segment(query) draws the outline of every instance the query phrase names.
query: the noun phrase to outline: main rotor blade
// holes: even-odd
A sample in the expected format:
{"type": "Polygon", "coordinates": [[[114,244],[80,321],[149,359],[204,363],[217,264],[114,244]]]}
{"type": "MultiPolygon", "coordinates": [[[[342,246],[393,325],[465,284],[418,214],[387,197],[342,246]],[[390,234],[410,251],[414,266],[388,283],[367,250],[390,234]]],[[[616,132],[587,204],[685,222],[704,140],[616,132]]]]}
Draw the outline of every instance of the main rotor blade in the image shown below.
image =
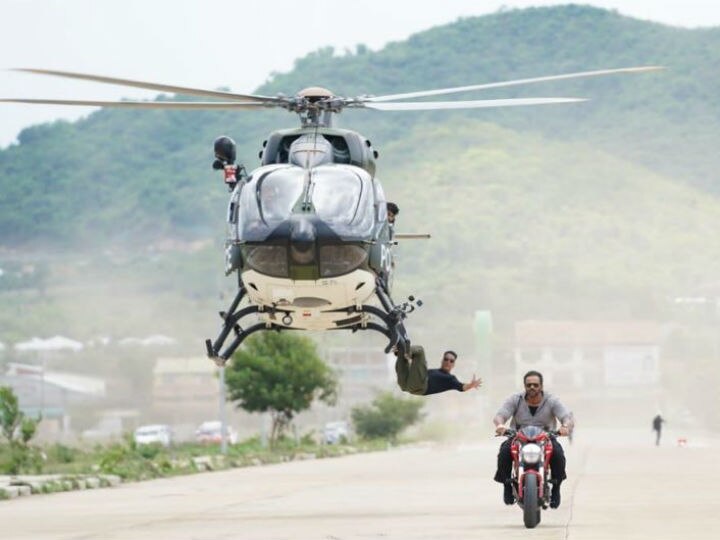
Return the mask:
{"type": "Polygon", "coordinates": [[[200,110],[205,109],[249,109],[256,110],[265,107],[271,107],[275,104],[267,104],[260,102],[160,102],[108,101],[76,100],[50,99],[25,99],[3,98],[0,102],[9,103],[22,103],[56,105],[83,106],[118,108],[153,109],[196,109],[200,110]]]}
{"type": "Polygon", "coordinates": [[[22,68],[16,68],[11,71],[24,72],[45,75],[84,80],[152,90],[204,97],[210,97],[233,100],[248,101],[287,102],[287,98],[282,98],[249,94],[240,94],[170,85],[116,78],[95,75],[61,71],[40,69],[22,68]]]}
{"type": "Polygon", "coordinates": [[[432,96],[477,90],[503,87],[558,80],[609,75],[611,74],[647,72],[665,69],[663,66],[643,66],[641,67],[635,67],[579,72],[561,75],[540,77],[523,79],[492,83],[414,92],[398,94],[386,95],[362,98],[364,101],[375,102],[381,102],[432,96]]]}
{"type": "Polygon", "coordinates": [[[511,99],[477,100],[473,101],[441,102],[403,102],[381,103],[364,103],[359,107],[387,111],[428,110],[455,109],[487,108],[552,104],[582,102],[588,100],[583,98],[513,98],[511,99]]]}

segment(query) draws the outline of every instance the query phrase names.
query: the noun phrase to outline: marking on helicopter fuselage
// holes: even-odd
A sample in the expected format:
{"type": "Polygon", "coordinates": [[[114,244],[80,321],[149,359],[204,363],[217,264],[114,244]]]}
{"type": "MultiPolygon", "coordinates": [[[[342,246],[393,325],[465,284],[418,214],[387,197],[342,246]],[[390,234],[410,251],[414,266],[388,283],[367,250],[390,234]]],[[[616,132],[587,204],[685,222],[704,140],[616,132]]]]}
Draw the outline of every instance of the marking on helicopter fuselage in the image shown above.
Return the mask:
{"type": "Polygon", "coordinates": [[[389,271],[391,266],[392,258],[391,252],[386,244],[381,244],[381,256],[380,265],[384,270],[389,271]]]}

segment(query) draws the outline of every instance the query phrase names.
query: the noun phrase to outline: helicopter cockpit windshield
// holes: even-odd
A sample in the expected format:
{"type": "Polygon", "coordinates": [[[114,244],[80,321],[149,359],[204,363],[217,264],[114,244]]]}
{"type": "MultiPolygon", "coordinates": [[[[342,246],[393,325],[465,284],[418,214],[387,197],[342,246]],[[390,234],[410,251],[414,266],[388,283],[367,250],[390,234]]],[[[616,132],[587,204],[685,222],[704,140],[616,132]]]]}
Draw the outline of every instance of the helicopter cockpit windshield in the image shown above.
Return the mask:
{"type": "Polygon", "coordinates": [[[307,184],[309,198],[315,211],[314,216],[326,224],[336,235],[346,238],[366,237],[372,234],[374,223],[374,201],[372,179],[366,172],[358,168],[332,164],[315,168],[310,171],[293,166],[277,166],[252,180],[243,188],[238,205],[239,209],[238,238],[245,241],[263,241],[282,223],[290,219],[297,204],[304,196],[304,190],[307,184]]]}
{"type": "Polygon", "coordinates": [[[256,194],[260,209],[262,220],[269,225],[278,223],[288,218],[292,211],[293,207],[303,191],[303,176],[299,175],[296,169],[280,169],[260,179],[256,187],[256,194]]]}
{"type": "Polygon", "coordinates": [[[288,218],[295,203],[302,194],[303,188],[303,175],[294,167],[283,166],[269,171],[250,181],[248,185],[243,187],[238,205],[238,213],[241,218],[238,224],[240,239],[251,241],[263,240],[275,226],[288,218]]]}
{"type": "Polygon", "coordinates": [[[315,170],[312,178],[313,182],[312,201],[318,215],[327,224],[340,236],[365,236],[371,234],[374,220],[374,212],[371,179],[362,171],[349,171],[343,168],[329,167],[315,170]]]}

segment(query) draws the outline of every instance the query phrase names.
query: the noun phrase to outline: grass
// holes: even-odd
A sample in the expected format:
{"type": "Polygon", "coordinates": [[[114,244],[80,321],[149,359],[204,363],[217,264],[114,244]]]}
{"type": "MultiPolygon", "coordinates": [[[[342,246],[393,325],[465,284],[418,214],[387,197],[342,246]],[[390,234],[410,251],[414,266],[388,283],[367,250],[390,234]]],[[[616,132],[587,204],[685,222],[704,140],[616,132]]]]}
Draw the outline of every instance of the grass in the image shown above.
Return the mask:
{"type": "MultiPolygon", "coordinates": [[[[355,444],[321,445],[307,439],[297,443],[290,439],[279,440],[272,448],[264,448],[258,437],[251,438],[234,445],[229,445],[227,455],[221,455],[220,445],[204,445],[193,443],[184,443],[165,448],[158,445],[137,446],[129,435],[121,442],[85,449],[56,444],[42,449],[45,458],[42,469],[43,474],[62,474],[72,481],[72,475],[110,474],[119,476],[125,481],[133,481],[192,474],[210,469],[214,470],[285,462],[312,457],[318,459],[340,456],[358,452],[384,451],[389,446],[385,440],[359,441],[355,444]]],[[[56,491],[55,486],[48,484],[44,490],[56,491]]]]}

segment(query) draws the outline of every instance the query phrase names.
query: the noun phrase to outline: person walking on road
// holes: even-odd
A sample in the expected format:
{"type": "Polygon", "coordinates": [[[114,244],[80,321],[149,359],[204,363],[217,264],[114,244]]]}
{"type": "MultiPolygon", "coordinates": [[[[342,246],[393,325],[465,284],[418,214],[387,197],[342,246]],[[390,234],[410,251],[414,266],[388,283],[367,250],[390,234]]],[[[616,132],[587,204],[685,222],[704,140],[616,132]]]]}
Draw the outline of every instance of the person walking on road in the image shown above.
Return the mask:
{"type": "Polygon", "coordinates": [[[662,417],[658,411],[658,414],[653,418],[652,423],[652,429],[656,434],[656,438],[655,445],[659,447],[661,437],[662,425],[665,421],[662,417]]]}

